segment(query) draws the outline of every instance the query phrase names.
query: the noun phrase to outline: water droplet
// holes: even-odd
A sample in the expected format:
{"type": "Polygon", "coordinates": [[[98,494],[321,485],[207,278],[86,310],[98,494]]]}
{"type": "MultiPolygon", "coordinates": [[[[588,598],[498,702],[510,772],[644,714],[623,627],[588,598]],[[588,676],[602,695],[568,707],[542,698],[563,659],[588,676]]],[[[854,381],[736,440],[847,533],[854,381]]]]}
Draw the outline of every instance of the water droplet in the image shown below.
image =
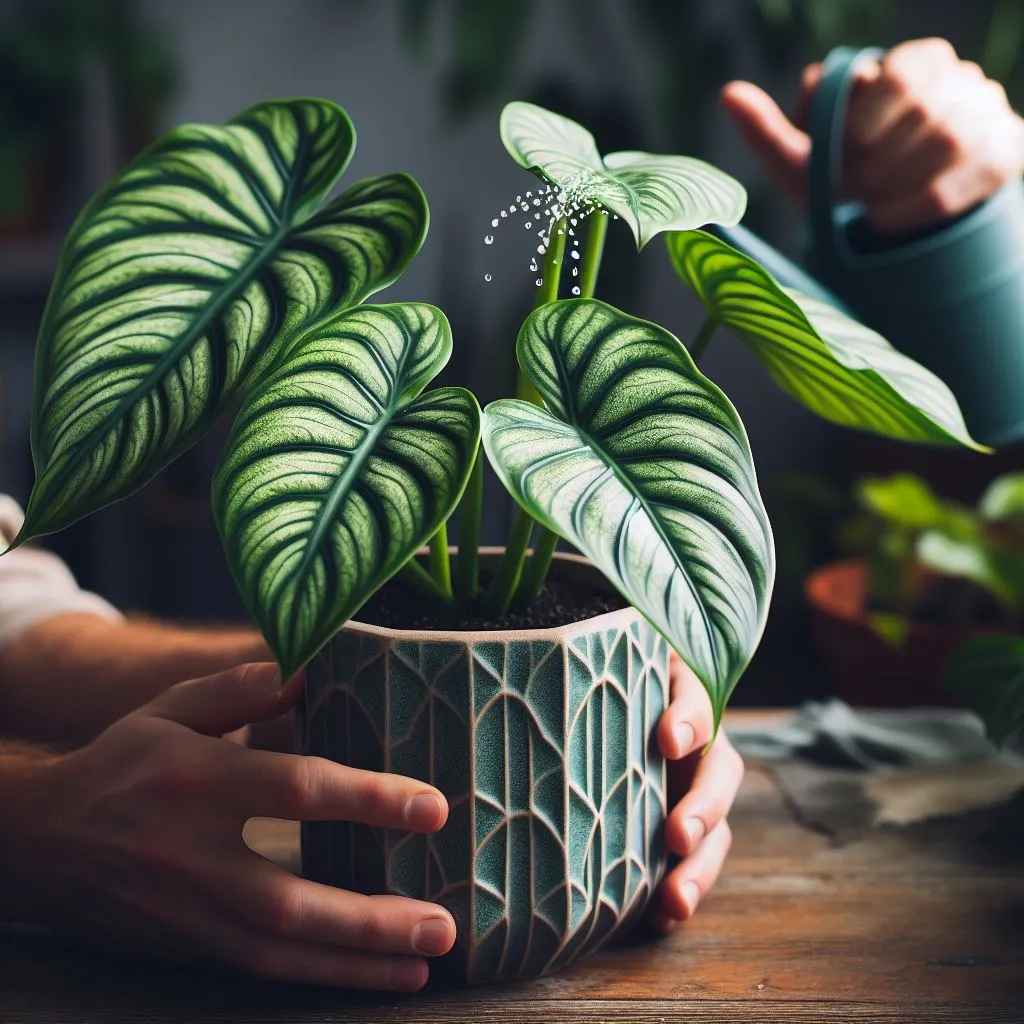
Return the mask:
{"type": "Polygon", "coordinates": [[[543,283],[543,279],[541,278],[537,278],[535,283],[539,288],[543,283]]]}
{"type": "Polygon", "coordinates": [[[522,203],[519,209],[523,212],[527,212],[529,208],[528,204],[526,203],[522,203]]]}
{"type": "Polygon", "coordinates": [[[530,270],[537,273],[538,267],[538,263],[536,258],[532,258],[530,264],[530,270]]]}
{"type": "Polygon", "coordinates": [[[575,227],[578,223],[578,219],[574,217],[570,218],[570,222],[571,226],[575,227]]]}
{"type": "Polygon", "coordinates": [[[540,198],[536,198],[532,201],[534,206],[538,206],[542,203],[541,202],[540,198]]]}
{"type": "Polygon", "coordinates": [[[613,220],[618,220],[619,218],[619,216],[617,215],[613,215],[613,220]]]}
{"type": "Polygon", "coordinates": [[[490,245],[494,242],[494,235],[487,234],[484,239],[485,244],[490,245]]]}
{"type": "Polygon", "coordinates": [[[499,215],[503,218],[507,218],[507,211],[503,209],[502,209],[499,215]]]}
{"type": "Polygon", "coordinates": [[[526,221],[524,225],[526,229],[528,229],[532,228],[532,221],[526,221]]]}
{"type": "Polygon", "coordinates": [[[577,286],[573,286],[572,290],[572,294],[578,296],[581,294],[581,290],[578,284],[577,286]]]}
{"type": "Polygon", "coordinates": [[[489,273],[485,273],[484,278],[485,282],[490,282],[492,279],[492,275],[489,273]]]}
{"type": "Polygon", "coordinates": [[[564,233],[563,229],[559,228],[556,233],[560,236],[564,235],[564,233]]]}
{"type": "Polygon", "coordinates": [[[514,204],[512,204],[508,209],[509,214],[510,213],[514,213],[516,208],[514,204]]]}
{"type": "Polygon", "coordinates": [[[518,203],[522,201],[522,197],[521,195],[517,195],[516,200],[517,204],[518,203]]]}
{"type": "Polygon", "coordinates": [[[499,223],[499,221],[497,218],[493,218],[491,222],[492,227],[498,227],[499,223]]]}
{"type": "Polygon", "coordinates": [[[572,269],[572,276],[574,277],[578,276],[579,270],[579,268],[574,266],[572,269]]]}
{"type": "Polygon", "coordinates": [[[527,198],[531,197],[533,195],[532,191],[527,191],[525,194],[527,198]]]}
{"type": "Polygon", "coordinates": [[[576,250],[572,250],[571,252],[571,256],[574,260],[578,260],[580,257],[580,253],[576,250]]]}
{"type": "Polygon", "coordinates": [[[543,243],[537,247],[537,252],[542,255],[546,253],[547,249],[545,245],[543,243]]]}

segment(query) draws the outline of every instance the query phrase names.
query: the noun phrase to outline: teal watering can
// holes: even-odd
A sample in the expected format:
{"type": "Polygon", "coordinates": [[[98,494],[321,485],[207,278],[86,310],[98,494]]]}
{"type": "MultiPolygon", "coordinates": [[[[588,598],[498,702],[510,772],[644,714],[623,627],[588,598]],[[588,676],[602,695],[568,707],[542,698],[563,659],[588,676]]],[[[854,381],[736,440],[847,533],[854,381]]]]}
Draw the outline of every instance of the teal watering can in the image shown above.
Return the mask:
{"type": "Polygon", "coordinates": [[[712,229],[717,236],[762,264],[783,284],[830,302],[885,336],[896,347],[937,374],[954,391],[973,437],[995,447],[1024,437],[1024,181],[1014,180],[981,205],[937,229],[899,240],[874,233],[860,204],[839,201],[839,187],[845,116],[857,61],[880,56],[882,50],[838,48],[828,55],[810,110],[809,129],[812,141],[808,187],[808,274],[742,226],[712,229]]]}

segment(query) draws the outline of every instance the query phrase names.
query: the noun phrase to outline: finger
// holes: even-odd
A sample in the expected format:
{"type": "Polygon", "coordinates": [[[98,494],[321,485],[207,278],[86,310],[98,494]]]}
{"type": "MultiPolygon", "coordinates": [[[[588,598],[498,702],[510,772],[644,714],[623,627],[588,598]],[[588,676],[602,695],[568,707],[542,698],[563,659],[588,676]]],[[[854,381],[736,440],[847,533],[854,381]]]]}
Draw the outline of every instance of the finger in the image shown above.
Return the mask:
{"type": "Polygon", "coordinates": [[[670,760],[678,760],[690,753],[703,747],[709,740],[713,732],[713,716],[710,698],[697,677],[689,667],[673,652],[670,658],[670,703],[660,718],[657,729],[657,742],[662,755],[670,760]]]}
{"type": "Polygon", "coordinates": [[[955,52],[946,40],[926,39],[898,46],[887,53],[880,64],[875,61],[864,61],[858,72],[848,110],[846,124],[846,141],[851,155],[876,145],[908,111],[917,107],[957,64],[955,52]]]}
{"type": "Polygon", "coordinates": [[[702,842],[730,812],[743,779],[744,771],[743,761],[724,733],[720,732],[714,743],[697,765],[692,783],[687,793],[670,812],[666,825],[666,841],[670,850],[678,856],[686,857],[694,852],[702,842]]]}
{"type": "Polygon", "coordinates": [[[169,688],[134,714],[171,720],[201,733],[218,736],[234,731],[252,722],[269,720],[283,713],[298,695],[300,676],[294,679],[283,689],[280,685],[280,671],[273,661],[241,665],[214,675],[181,683],[169,688]]]}
{"type": "Polygon", "coordinates": [[[726,85],[722,92],[722,104],[749,146],[757,153],[774,179],[795,198],[802,199],[804,192],[807,161],[810,153],[810,138],[788,119],[773,99],[761,89],[749,82],[735,81],[726,85]]]}
{"type": "Polygon", "coordinates": [[[805,68],[801,76],[800,89],[792,123],[802,130],[806,127],[810,112],[811,103],[814,94],[820,82],[822,74],[822,65],[818,63],[812,63],[805,68]]]}
{"type": "Polygon", "coordinates": [[[651,919],[655,928],[663,932],[671,930],[675,923],[692,917],[701,901],[714,885],[720,874],[731,845],[732,837],[728,822],[722,821],[708,836],[695,853],[673,868],[666,877],[659,888],[652,911],[651,919]]]}
{"type": "Polygon", "coordinates": [[[867,211],[872,224],[880,233],[897,234],[920,230],[940,224],[962,214],[993,193],[1004,183],[1001,177],[993,168],[979,168],[970,162],[963,162],[954,166],[929,182],[925,188],[867,206],[867,211]]]}
{"type": "Polygon", "coordinates": [[[216,781],[222,799],[245,819],[258,816],[297,821],[354,821],[376,827],[433,833],[444,825],[448,812],[447,801],[437,789],[421,781],[393,774],[355,769],[323,758],[244,749],[232,746],[216,781]]]}
{"type": "Polygon", "coordinates": [[[437,904],[389,895],[368,896],[302,879],[248,850],[232,875],[211,888],[210,895],[214,901],[263,933],[272,937],[367,952],[438,957],[451,949],[456,937],[456,926],[450,914],[437,904]]]}

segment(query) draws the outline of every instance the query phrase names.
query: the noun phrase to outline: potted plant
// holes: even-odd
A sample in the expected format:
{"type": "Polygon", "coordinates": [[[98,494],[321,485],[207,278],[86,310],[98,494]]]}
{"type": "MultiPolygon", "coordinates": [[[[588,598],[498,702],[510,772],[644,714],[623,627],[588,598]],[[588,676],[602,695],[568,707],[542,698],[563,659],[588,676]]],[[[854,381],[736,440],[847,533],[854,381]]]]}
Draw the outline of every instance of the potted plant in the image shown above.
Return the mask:
{"type": "Polygon", "coordinates": [[[994,480],[974,509],[940,497],[920,478],[905,472],[885,477],[860,479],[854,489],[859,511],[841,526],[841,542],[853,557],[821,567],[809,576],[804,590],[815,613],[817,641],[829,665],[840,696],[854,704],[879,706],[950,703],[943,679],[950,656],[968,637],[1009,632],[1019,627],[1024,606],[1024,539],[1020,508],[1011,503],[1023,477],[1013,473],[994,480]]]}
{"type": "Polygon", "coordinates": [[[666,695],[668,652],[673,648],[705,684],[717,722],[762,633],[773,581],[772,539],[743,426],[728,399],[694,364],[718,325],[728,326],[793,396],[828,419],[907,440],[973,445],[952,395],[939,380],[839,313],[779,286],[758,264],[697,227],[710,221],[736,223],[744,211],[744,191],[734,179],[695,159],[635,153],[600,154],[582,126],[529,104],[511,103],[502,114],[501,136],[514,159],[540,177],[546,202],[539,297],[518,335],[519,395],[480,409],[469,391],[426,387],[451,354],[451,333],[442,311],[423,303],[359,304],[399,275],[425,239],[428,206],[414,181],[402,173],[370,178],[328,199],[354,148],[354,129],[341,107],[321,99],[261,103],[220,126],[184,125],[156,142],[87,205],[68,237],[40,329],[32,439],[37,476],[18,543],[55,530],[140,488],[230,409],[238,409],[213,485],[214,513],[234,576],[286,677],[307,665],[301,740],[304,751],[429,779],[447,793],[452,813],[443,831],[426,839],[323,822],[305,827],[304,862],[313,876],[367,891],[384,890],[444,901],[459,923],[454,969],[471,982],[545,973],[584,955],[637,918],[662,873],[665,769],[650,740],[666,695]],[[689,350],[666,330],[593,299],[606,230],[619,216],[641,246],[666,232],[671,259],[708,308],[708,320],[689,350]],[[479,549],[483,435],[485,455],[521,509],[503,550],[479,549]],[[454,564],[446,522],[462,500],[454,564]],[[555,555],[560,536],[585,556],[555,555]],[[563,280],[579,297],[558,299],[563,280]]]}

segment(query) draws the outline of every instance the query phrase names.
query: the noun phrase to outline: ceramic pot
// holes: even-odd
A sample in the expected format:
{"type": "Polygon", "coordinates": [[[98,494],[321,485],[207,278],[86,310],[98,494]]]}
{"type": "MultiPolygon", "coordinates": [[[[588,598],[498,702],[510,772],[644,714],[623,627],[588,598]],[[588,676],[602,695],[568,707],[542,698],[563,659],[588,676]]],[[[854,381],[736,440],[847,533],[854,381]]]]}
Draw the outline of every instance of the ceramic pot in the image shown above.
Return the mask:
{"type": "Polygon", "coordinates": [[[805,594],[814,611],[816,642],[831,671],[837,695],[851,705],[880,707],[951,706],[957,703],[945,689],[943,682],[946,664],[951,654],[972,635],[1005,631],[998,628],[916,622],[911,623],[905,642],[898,648],[887,644],[870,627],[867,616],[869,574],[867,565],[859,561],[843,561],[824,566],[812,573],[805,583],[805,594]]]}
{"type": "MultiPolygon", "coordinates": [[[[303,825],[303,873],[318,881],[365,893],[387,893],[440,902],[453,914],[459,931],[456,947],[431,973],[468,984],[541,976],[581,958],[638,921],[664,871],[665,766],[652,737],[667,698],[668,650],[664,640],[636,611],[630,607],[559,628],[471,632],[403,631],[350,622],[309,667],[299,730],[303,752],[365,769],[398,773],[430,782],[447,795],[449,820],[439,834],[423,837],[342,822],[303,825]]],[[[552,572],[593,586],[607,586],[583,559],[559,554],[552,572]]],[[[500,551],[482,552],[482,568],[495,564],[500,551]]]]}

